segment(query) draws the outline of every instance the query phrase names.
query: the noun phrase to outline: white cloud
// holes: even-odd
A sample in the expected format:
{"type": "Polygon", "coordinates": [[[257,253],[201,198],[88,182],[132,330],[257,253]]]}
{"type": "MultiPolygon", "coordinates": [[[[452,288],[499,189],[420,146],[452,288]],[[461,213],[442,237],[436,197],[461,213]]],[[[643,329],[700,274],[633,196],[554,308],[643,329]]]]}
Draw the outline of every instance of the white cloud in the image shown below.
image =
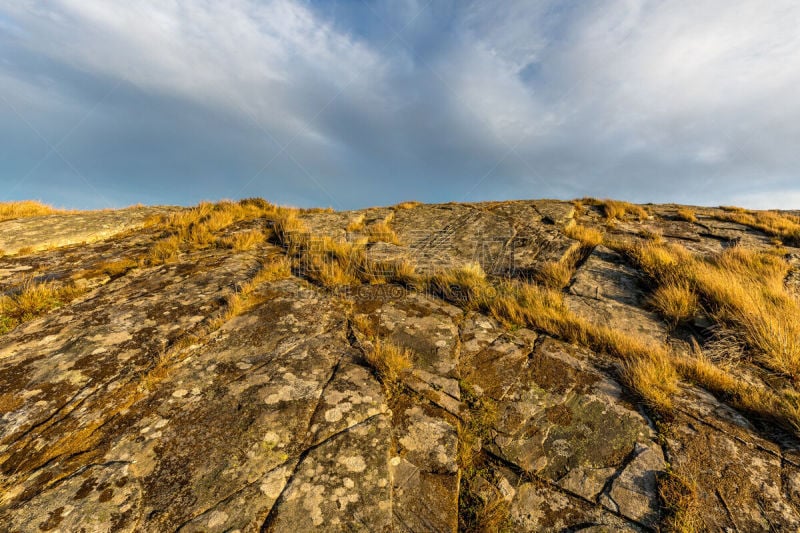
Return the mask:
{"type": "Polygon", "coordinates": [[[9,32],[0,40],[27,54],[18,64],[0,63],[0,90],[8,91],[22,107],[38,107],[22,95],[25,84],[46,95],[49,108],[79,105],[80,90],[43,82],[39,71],[24,62],[39,57],[59,68],[111,80],[127,79],[146,95],[172,98],[228,115],[248,129],[256,123],[282,144],[296,138],[289,152],[307,168],[301,171],[294,165],[281,169],[306,180],[309,171],[330,190],[361,183],[351,195],[395,195],[380,180],[407,176],[403,198],[452,199],[486,175],[476,195],[540,196],[597,194],[641,200],[733,203],[738,198],[762,202],[795,202],[800,188],[800,101],[795,94],[800,79],[800,4],[793,1],[657,0],[611,0],[578,2],[510,0],[499,5],[477,1],[445,4],[408,0],[326,10],[300,0],[187,0],[127,2],[120,1],[56,0],[22,2],[0,7],[0,25],[9,32]]]}

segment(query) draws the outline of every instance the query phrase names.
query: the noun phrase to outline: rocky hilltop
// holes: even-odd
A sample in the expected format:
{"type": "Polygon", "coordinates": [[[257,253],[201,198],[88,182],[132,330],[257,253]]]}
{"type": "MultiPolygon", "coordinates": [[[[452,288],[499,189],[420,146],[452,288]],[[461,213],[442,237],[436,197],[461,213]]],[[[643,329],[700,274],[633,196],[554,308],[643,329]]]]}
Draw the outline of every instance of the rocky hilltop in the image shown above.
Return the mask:
{"type": "Polygon", "coordinates": [[[800,529],[800,218],[798,214],[589,200],[426,205],[416,203],[346,212],[279,208],[257,198],[191,208],[137,207],[116,211],[37,214],[0,223],[0,531],[703,531],[794,531],[800,529]]]}

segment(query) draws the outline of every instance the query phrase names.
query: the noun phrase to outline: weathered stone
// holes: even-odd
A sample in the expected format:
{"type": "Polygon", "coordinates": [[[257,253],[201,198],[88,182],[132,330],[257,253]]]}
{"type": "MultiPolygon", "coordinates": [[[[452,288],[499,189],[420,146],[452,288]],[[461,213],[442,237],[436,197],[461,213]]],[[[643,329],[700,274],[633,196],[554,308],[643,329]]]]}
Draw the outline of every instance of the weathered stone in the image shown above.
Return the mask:
{"type": "Polygon", "coordinates": [[[624,531],[633,532],[640,531],[639,527],[589,503],[539,483],[525,483],[519,486],[511,505],[511,518],[517,530],[526,532],[575,530],[576,525],[579,531],[624,531]]]}
{"type": "Polygon", "coordinates": [[[32,252],[74,244],[89,243],[105,239],[124,231],[139,228],[148,217],[172,211],[176,208],[154,207],[134,207],[121,210],[108,210],[67,214],[55,214],[17,220],[0,221],[0,249],[7,254],[16,254],[21,250],[32,252]]]}
{"type": "MultiPolygon", "coordinates": [[[[0,248],[31,247],[22,254],[0,257],[0,293],[12,293],[29,280],[77,283],[85,294],[0,336],[0,530],[103,531],[450,531],[479,528],[482,511],[494,513],[487,527],[523,531],[653,531],[670,517],[658,494],[675,475],[696,487],[696,510],[701,529],[725,531],[797,530],[800,526],[800,448],[796,437],[685,383],[674,397],[675,411],[652,425],[649,410],[620,380],[622,361],[523,327],[508,328],[476,309],[465,310],[420,292],[392,284],[366,284],[348,289],[324,287],[297,275],[257,285],[235,313],[226,314],[226,297],[248,285],[260,266],[286,253],[267,242],[245,252],[186,242],[174,263],[146,268],[148,251],[163,229],[138,227],[149,213],[169,213],[174,207],[24,219],[0,224],[0,248]],[[412,367],[392,380],[367,363],[373,335],[410,350],[412,367]],[[117,261],[129,265],[114,271],[106,266],[117,261]]],[[[374,208],[351,212],[306,211],[299,214],[314,238],[362,239],[372,225],[389,220],[401,243],[369,242],[365,252],[370,259],[409,258],[425,273],[477,261],[494,284],[500,276],[525,281],[545,262],[561,260],[577,243],[564,234],[571,221],[601,230],[608,238],[641,239],[645,231],[704,255],[737,243],[759,250],[774,246],[763,232],[719,219],[719,210],[697,207],[697,223],[677,219],[677,206],[649,206],[652,217],[607,223],[596,206],[577,214],[569,201],[514,201],[374,208]]],[[[586,319],[685,352],[693,335],[699,342],[710,318],[671,331],[648,309],[649,286],[635,267],[602,245],[580,262],[565,296],[569,309],[586,319]]],[[[729,371],[748,383],[791,391],[794,383],[743,358],[729,371]]],[[[254,218],[220,229],[219,236],[268,227],[267,219],[254,218]]],[[[796,285],[800,251],[787,246],[789,289],[796,285]]]]}
{"type": "Polygon", "coordinates": [[[658,502],[654,496],[658,494],[657,476],[664,471],[665,463],[661,448],[655,443],[651,443],[647,446],[637,443],[633,452],[634,456],[612,483],[609,492],[602,497],[606,506],[615,510],[624,516],[651,527],[656,527],[660,516],[658,502]]]}
{"type": "Polygon", "coordinates": [[[315,529],[329,531],[390,531],[392,519],[392,496],[391,475],[389,471],[390,437],[390,425],[387,415],[376,415],[361,423],[324,441],[307,452],[296,468],[290,482],[282,494],[277,506],[265,523],[267,531],[310,531],[315,529]]]}
{"type": "MultiPolygon", "coordinates": [[[[589,500],[595,501],[616,472],[628,463],[628,457],[640,446],[655,447],[653,432],[641,414],[623,401],[620,386],[589,364],[570,354],[574,349],[549,338],[536,347],[529,364],[520,365],[519,372],[522,376],[505,394],[500,402],[501,416],[497,429],[499,433],[494,442],[500,455],[527,471],[549,480],[589,500]]],[[[642,486],[642,496],[652,507],[658,504],[656,486],[642,486]]],[[[629,516],[636,521],[640,516],[629,516]]]]}
{"type": "Polygon", "coordinates": [[[646,309],[646,298],[641,288],[642,278],[633,268],[626,264],[620,255],[603,246],[599,246],[578,270],[569,289],[569,295],[565,298],[569,308],[576,313],[600,324],[612,324],[634,334],[641,335],[657,342],[664,342],[667,336],[666,329],[662,321],[653,313],[646,309]]]}
{"type": "Polygon", "coordinates": [[[800,472],[800,465],[788,463],[783,459],[780,448],[757,435],[748,423],[728,407],[722,405],[707,393],[694,388],[681,402],[681,409],[673,431],[666,439],[666,447],[673,467],[678,475],[691,480],[697,487],[699,516],[705,528],[712,530],[769,531],[792,531],[800,528],[800,514],[792,489],[800,472]],[[718,414],[726,411],[731,412],[723,417],[718,414]]]}

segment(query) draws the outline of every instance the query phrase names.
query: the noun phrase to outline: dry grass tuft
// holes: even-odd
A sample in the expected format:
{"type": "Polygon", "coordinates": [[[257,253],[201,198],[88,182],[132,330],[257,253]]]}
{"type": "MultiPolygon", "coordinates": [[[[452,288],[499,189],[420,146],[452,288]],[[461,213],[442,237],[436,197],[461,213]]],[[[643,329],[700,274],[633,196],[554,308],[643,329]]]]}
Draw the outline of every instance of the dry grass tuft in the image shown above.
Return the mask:
{"type": "Polygon", "coordinates": [[[744,208],[736,206],[727,206],[723,205],[718,207],[720,208],[720,209],[727,212],[744,213],[748,211],[744,208]]]}
{"type": "Polygon", "coordinates": [[[390,224],[394,216],[394,212],[390,212],[383,220],[375,222],[366,228],[366,233],[369,239],[369,242],[384,242],[397,245],[401,244],[399,237],[390,226],[390,224]]]}
{"type": "Polygon", "coordinates": [[[544,286],[553,289],[562,290],[569,284],[574,273],[574,267],[567,261],[551,261],[543,264],[534,275],[535,279],[544,286]]]}
{"type": "Polygon", "coordinates": [[[113,280],[126,274],[131,270],[140,266],[139,262],[135,259],[131,258],[120,259],[107,261],[102,261],[90,269],[78,271],[72,275],[72,279],[89,279],[105,275],[113,280]]]}
{"type": "Polygon", "coordinates": [[[581,200],[582,204],[597,206],[601,208],[604,215],[608,221],[619,220],[623,220],[627,217],[630,216],[637,220],[644,220],[648,218],[649,214],[645,208],[641,206],[627,202],[607,199],[605,200],[600,200],[592,198],[585,198],[581,200]]]}
{"type": "Polygon", "coordinates": [[[729,367],[716,364],[708,358],[695,342],[692,356],[675,357],[674,362],[681,375],[719,397],[723,399],[735,408],[753,417],[772,423],[789,431],[800,432],[800,405],[796,392],[790,389],[774,391],[760,385],[741,380],[734,375],[729,367]]]}
{"type": "Polygon", "coordinates": [[[676,217],[681,220],[693,223],[697,221],[697,218],[694,210],[686,207],[683,207],[678,209],[676,213],[676,217]]]}
{"type": "Polygon", "coordinates": [[[375,327],[367,314],[355,314],[351,320],[352,326],[362,334],[368,338],[374,338],[376,335],[375,327]]]}
{"type": "Polygon", "coordinates": [[[150,249],[147,259],[148,264],[154,266],[175,261],[179,255],[181,242],[179,236],[171,236],[157,241],[150,249]]]}
{"type": "Polygon", "coordinates": [[[147,220],[148,227],[164,230],[165,238],[156,243],[150,253],[149,263],[155,265],[174,260],[182,247],[187,250],[196,250],[218,245],[239,250],[250,249],[264,240],[264,235],[259,231],[242,232],[220,239],[218,234],[236,222],[261,218],[278,219],[284,213],[292,210],[276,207],[260,198],[248,198],[238,202],[224,201],[216,203],[202,202],[193,208],[147,220]]]}
{"type": "Polygon", "coordinates": [[[574,207],[574,216],[577,217],[581,216],[585,213],[586,209],[586,204],[585,206],[584,200],[576,199],[571,201],[574,207]]]}
{"type": "Polygon", "coordinates": [[[660,352],[658,352],[651,357],[644,357],[630,360],[625,363],[622,376],[624,381],[630,388],[639,392],[652,408],[659,412],[669,412],[672,408],[672,398],[678,391],[678,376],[674,366],[667,356],[660,352]]]}
{"type": "Polygon", "coordinates": [[[71,284],[60,284],[53,282],[37,282],[32,278],[27,278],[19,286],[3,295],[0,295],[0,335],[5,334],[20,324],[31,320],[65,304],[85,292],[71,284]]]}
{"type": "Polygon", "coordinates": [[[239,251],[248,251],[263,243],[266,238],[263,231],[256,229],[252,229],[246,231],[238,232],[232,235],[220,239],[219,244],[223,247],[233,249],[239,251]]]}
{"type": "Polygon", "coordinates": [[[351,220],[348,224],[346,230],[349,232],[361,232],[364,228],[364,224],[365,214],[361,213],[351,220]]]}
{"type": "Polygon", "coordinates": [[[279,208],[271,218],[273,232],[278,244],[284,247],[290,255],[296,254],[301,246],[307,243],[309,231],[305,225],[298,217],[298,210],[279,208]]]}
{"type": "Polygon", "coordinates": [[[53,214],[58,213],[64,213],[68,211],[57,210],[50,206],[37,201],[25,200],[26,201],[6,202],[0,203],[0,221],[53,214]]]}
{"type": "Polygon", "coordinates": [[[402,375],[412,367],[412,362],[413,356],[410,350],[404,347],[399,346],[389,341],[380,339],[375,339],[371,350],[369,349],[365,350],[365,357],[367,361],[378,373],[385,387],[390,389],[394,388],[399,381],[402,375]]]}
{"type": "Polygon", "coordinates": [[[367,233],[369,238],[369,242],[384,242],[397,245],[402,244],[399,238],[392,228],[384,221],[380,221],[367,228],[367,233]]]}
{"type": "Polygon", "coordinates": [[[468,308],[484,300],[493,292],[491,284],[487,281],[485,273],[479,263],[470,263],[460,267],[438,272],[429,277],[426,285],[429,290],[447,300],[464,305],[468,308]]]}
{"type": "Polygon", "coordinates": [[[418,206],[422,203],[418,201],[405,201],[407,202],[402,202],[396,205],[395,208],[398,209],[410,209],[418,206]]]}
{"type": "Polygon", "coordinates": [[[665,241],[663,234],[659,229],[643,228],[638,232],[639,236],[646,240],[652,241],[658,244],[663,244],[665,241]]]}
{"type": "Polygon", "coordinates": [[[659,493],[666,516],[663,523],[666,531],[677,533],[693,533],[704,529],[700,516],[700,502],[696,483],[690,477],[676,473],[673,469],[669,468],[659,476],[659,493]]]}
{"type": "Polygon", "coordinates": [[[691,288],[685,281],[674,281],[670,280],[656,288],[650,299],[650,303],[673,325],[690,320],[696,316],[700,308],[697,294],[691,288]]]}
{"type": "Polygon", "coordinates": [[[261,268],[254,277],[252,281],[253,286],[266,282],[270,282],[289,278],[292,274],[291,265],[291,260],[284,256],[271,258],[262,264],[261,268]]]}
{"type": "Polygon", "coordinates": [[[576,270],[579,263],[591,254],[594,248],[603,242],[603,234],[598,230],[577,224],[573,221],[564,228],[565,236],[578,241],[557,261],[550,261],[542,264],[534,275],[534,279],[539,283],[549,288],[561,290],[568,286],[576,270]]]}
{"type": "Polygon", "coordinates": [[[117,278],[125,274],[129,271],[139,266],[136,260],[129,258],[102,262],[96,267],[106,275],[113,279],[117,278]]]}
{"type": "Polygon", "coordinates": [[[631,368],[630,375],[635,373],[657,375],[659,380],[650,379],[628,382],[629,386],[654,408],[665,411],[672,407],[668,398],[671,392],[677,390],[677,376],[669,367],[671,354],[665,346],[644,340],[608,326],[595,324],[573,313],[566,305],[561,291],[538,285],[515,281],[506,281],[494,288],[481,272],[473,268],[456,270],[435,275],[428,281],[428,285],[440,296],[463,307],[480,311],[489,314],[507,326],[528,326],[564,340],[581,344],[599,352],[609,353],[620,358],[623,363],[647,361],[631,368]]]}
{"type": "Polygon", "coordinates": [[[603,235],[599,230],[577,224],[573,222],[565,227],[565,233],[567,237],[579,241],[583,247],[593,248],[601,244],[603,240],[603,235]]]}

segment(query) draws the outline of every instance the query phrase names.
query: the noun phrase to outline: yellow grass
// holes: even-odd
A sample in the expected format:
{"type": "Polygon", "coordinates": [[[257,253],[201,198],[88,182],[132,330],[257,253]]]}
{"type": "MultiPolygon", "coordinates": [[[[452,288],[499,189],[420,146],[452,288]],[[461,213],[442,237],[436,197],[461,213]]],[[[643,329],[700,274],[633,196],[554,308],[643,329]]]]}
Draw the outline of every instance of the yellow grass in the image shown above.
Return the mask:
{"type": "Polygon", "coordinates": [[[395,208],[398,209],[410,209],[415,207],[421,205],[421,202],[417,201],[405,201],[407,202],[402,202],[396,205],[395,208]]]}
{"type": "Polygon", "coordinates": [[[273,226],[273,231],[278,243],[284,247],[290,255],[296,254],[301,245],[307,240],[309,232],[304,223],[299,219],[297,210],[279,208],[271,218],[273,226]]]}
{"type": "Polygon", "coordinates": [[[266,238],[263,231],[256,229],[252,229],[235,233],[234,234],[220,239],[219,244],[223,247],[233,249],[239,251],[248,251],[263,243],[266,238]]]}
{"type": "Polygon", "coordinates": [[[364,314],[355,314],[351,320],[352,326],[362,334],[368,338],[374,338],[376,334],[373,324],[368,315],[364,314]]]}
{"type": "Polygon", "coordinates": [[[790,431],[800,432],[800,402],[796,392],[790,389],[774,391],[762,386],[739,379],[732,373],[731,369],[719,366],[706,357],[699,346],[695,343],[692,356],[675,357],[674,362],[679,372],[684,378],[697,384],[723,399],[735,408],[754,417],[770,422],[790,431]]]}
{"type": "Polygon", "coordinates": [[[602,243],[603,237],[602,233],[596,229],[577,224],[573,221],[564,228],[565,235],[579,242],[569,248],[565,254],[557,261],[551,261],[543,263],[534,275],[535,280],[544,286],[554,289],[564,289],[570,282],[579,262],[587,257],[595,247],[602,243]]]}
{"type": "Polygon", "coordinates": [[[129,271],[140,266],[139,261],[133,258],[125,258],[121,259],[100,262],[91,269],[81,270],[70,276],[74,279],[89,279],[105,275],[112,279],[115,279],[124,275],[129,271]]]}
{"type": "Polygon", "coordinates": [[[572,265],[565,261],[551,261],[542,265],[535,274],[536,280],[543,285],[550,288],[560,290],[568,285],[574,273],[574,269],[572,265]]]}
{"type": "Polygon", "coordinates": [[[600,207],[604,215],[608,221],[618,220],[622,220],[629,216],[639,220],[645,220],[649,215],[646,209],[641,206],[627,202],[607,199],[605,200],[599,200],[592,198],[585,198],[580,201],[584,204],[596,206],[600,207]]]}
{"type": "Polygon", "coordinates": [[[386,221],[380,221],[367,227],[367,232],[370,242],[384,242],[397,245],[401,244],[400,239],[386,221]]]}
{"type": "Polygon", "coordinates": [[[639,231],[639,236],[644,239],[652,241],[656,243],[660,244],[664,243],[664,239],[663,235],[661,231],[657,229],[644,228],[639,231]]]}
{"type": "Polygon", "coordinates": [[[574,223],[568,224],[565,228],[565,234],[570,238],[579,241],[584,247],[593,248],[601,244],[603,240],[603,235],[599,230],[574,223]]]}
{"type": "Polygon", "coordinates": [[[670,280],[656,288],[650,299],[651,304],[666,318],[674,325],[691,319],[696,315],[699,310],[699,305],[698,296],[685,281],[676,281],[670,280]]]}
{"type": "Polygon", "coordinates": [[[50,206],[37,201],[25,200],[24,201],[6,202],[0,203],[0,221],[59,213],[64,212],[53,208],[50,206]]]}
{"type": "Polygon", "coordinates": [[[448,300],[469,306],[474,303],[481,301],[487,297],[487,292],[492,289],[486,278],[486,274],[478,263],[470,263],[465,265],[433,274],[427,281],[427,287],[434,293],[448,300]]]}
{"type": "Polygon", "coordinates": [[[689,476],[675,472],[672,468],[668,468],[664,473],[659,476],[659,494],[661,498],[666,516],[662,525],[669,533],[693,533],[703,530],[703,526],[700,516],[701,503],[695,481],[689,476]]]}
{"type": "Polygon", "coordinates": [[[291,260],[284,256],[271,258],[262,265],[262,267],[251,282],[255,285],[266,282],[270,282],[288,278],[292,275],[291,266],[291,260]]]}
{"type": "Polygon", "coordinates": [[[399,381],[400,377],[412,367],[412,353],[406,348],[396,345],[389,341],[380,339],[375,339],[373,348],[365,351],[365,357],[367,361],[378,373],[385,385],[391,386],[399,381]]]}
{"type": "Polygon", "coordinates": [[[176,260],[180,251],[180,238],[176,236],[171,236],[158,241],[150,248],[148,256],[148,263],[153,266],[164,264],[176,260]]]}
{"type": "Polygon", "coordinates": [[[346,230],[349,232],[361,232],[364,228],[364,220],[365,216],[364,213],[360,213],[360,214],[351,220],[348,224],[346,230]]]}
{"type": "Polygon", "coordinates": [[[792,245],[800,245],[800,217],[776,211],[752,211],[739,208],[731,208],[721,207],[726,212],[715,215],[717,218],[742,224],[762,231],[768,235],[779,238],[792,245]]]}
{"type": "Polygon", "coordinates": [[[694,210],[689,208],[683,207],[677,210],[676,215],[678,219],[689,222],[696,222],[697,218],[694,210]]]}
{"type": "Polygon", "coordinates": [[[625,362],[622,378],[629,387],[640,392],[644,399],[656,410],[665,411],[670,409],[672,404],[672,398],[678,391],[678,375],[670,359],[664,353],[658,352],[653,356],[633,359],[625,362]]]}
{"type": "Polygon", "coordinates": [[[60,284],[53,282],[38,282],[31,278],[27,278],[17,287],[5,295],[0,296],[0,334],[4,334],[11,330],[21,323],[31,320],[67,303],[84,292],[80,289],[71,284],[60,284]]]}
{"type": "Polygon", "coordinates": [[[670,284],[688,287],[699,296],[715,320],[741,335],[745,343],[765,366],[796,378],[800,376],[800,302],[784,288],[783,282],[789,266],[783,258],[773,253],[733,247],[707,258],[694,256],[677,245],[662,246],[651,244],[632,244],[621,247],[656,284],[670,284]]]}
{"type": "Polygon", "coordinates": [[[670,354],[667,348],[608,326],[595,324],[575,314],[567,308],[561,291],[538,285],[515,281],[504,281],[496,288],[490,284],[481,270],[472,266],[434,275],[428,281],[429,287],[442,297],[467,308],[480,310],[493,316],[501,322],[510,326],[525,325],[563,339],[590,347],[596,351],[612,354],[631,366],[626,375],[654,376],[640,381],[631,381],[627,384],[649,404],[659,411],[668,412],[672,407],[671,395],[677,388],[677,374],[671,369],[670,354]]]}
{"type": "Polygon", "coordinates": [[[397,245],[401,244],[400,240],[394,231],[390,226],[390,224],[394,216],[394,212],[390,212],[383,220],[375,222],[366,228],[366,233],[369,239],[369,242],[384,242],[397,245]]]}

